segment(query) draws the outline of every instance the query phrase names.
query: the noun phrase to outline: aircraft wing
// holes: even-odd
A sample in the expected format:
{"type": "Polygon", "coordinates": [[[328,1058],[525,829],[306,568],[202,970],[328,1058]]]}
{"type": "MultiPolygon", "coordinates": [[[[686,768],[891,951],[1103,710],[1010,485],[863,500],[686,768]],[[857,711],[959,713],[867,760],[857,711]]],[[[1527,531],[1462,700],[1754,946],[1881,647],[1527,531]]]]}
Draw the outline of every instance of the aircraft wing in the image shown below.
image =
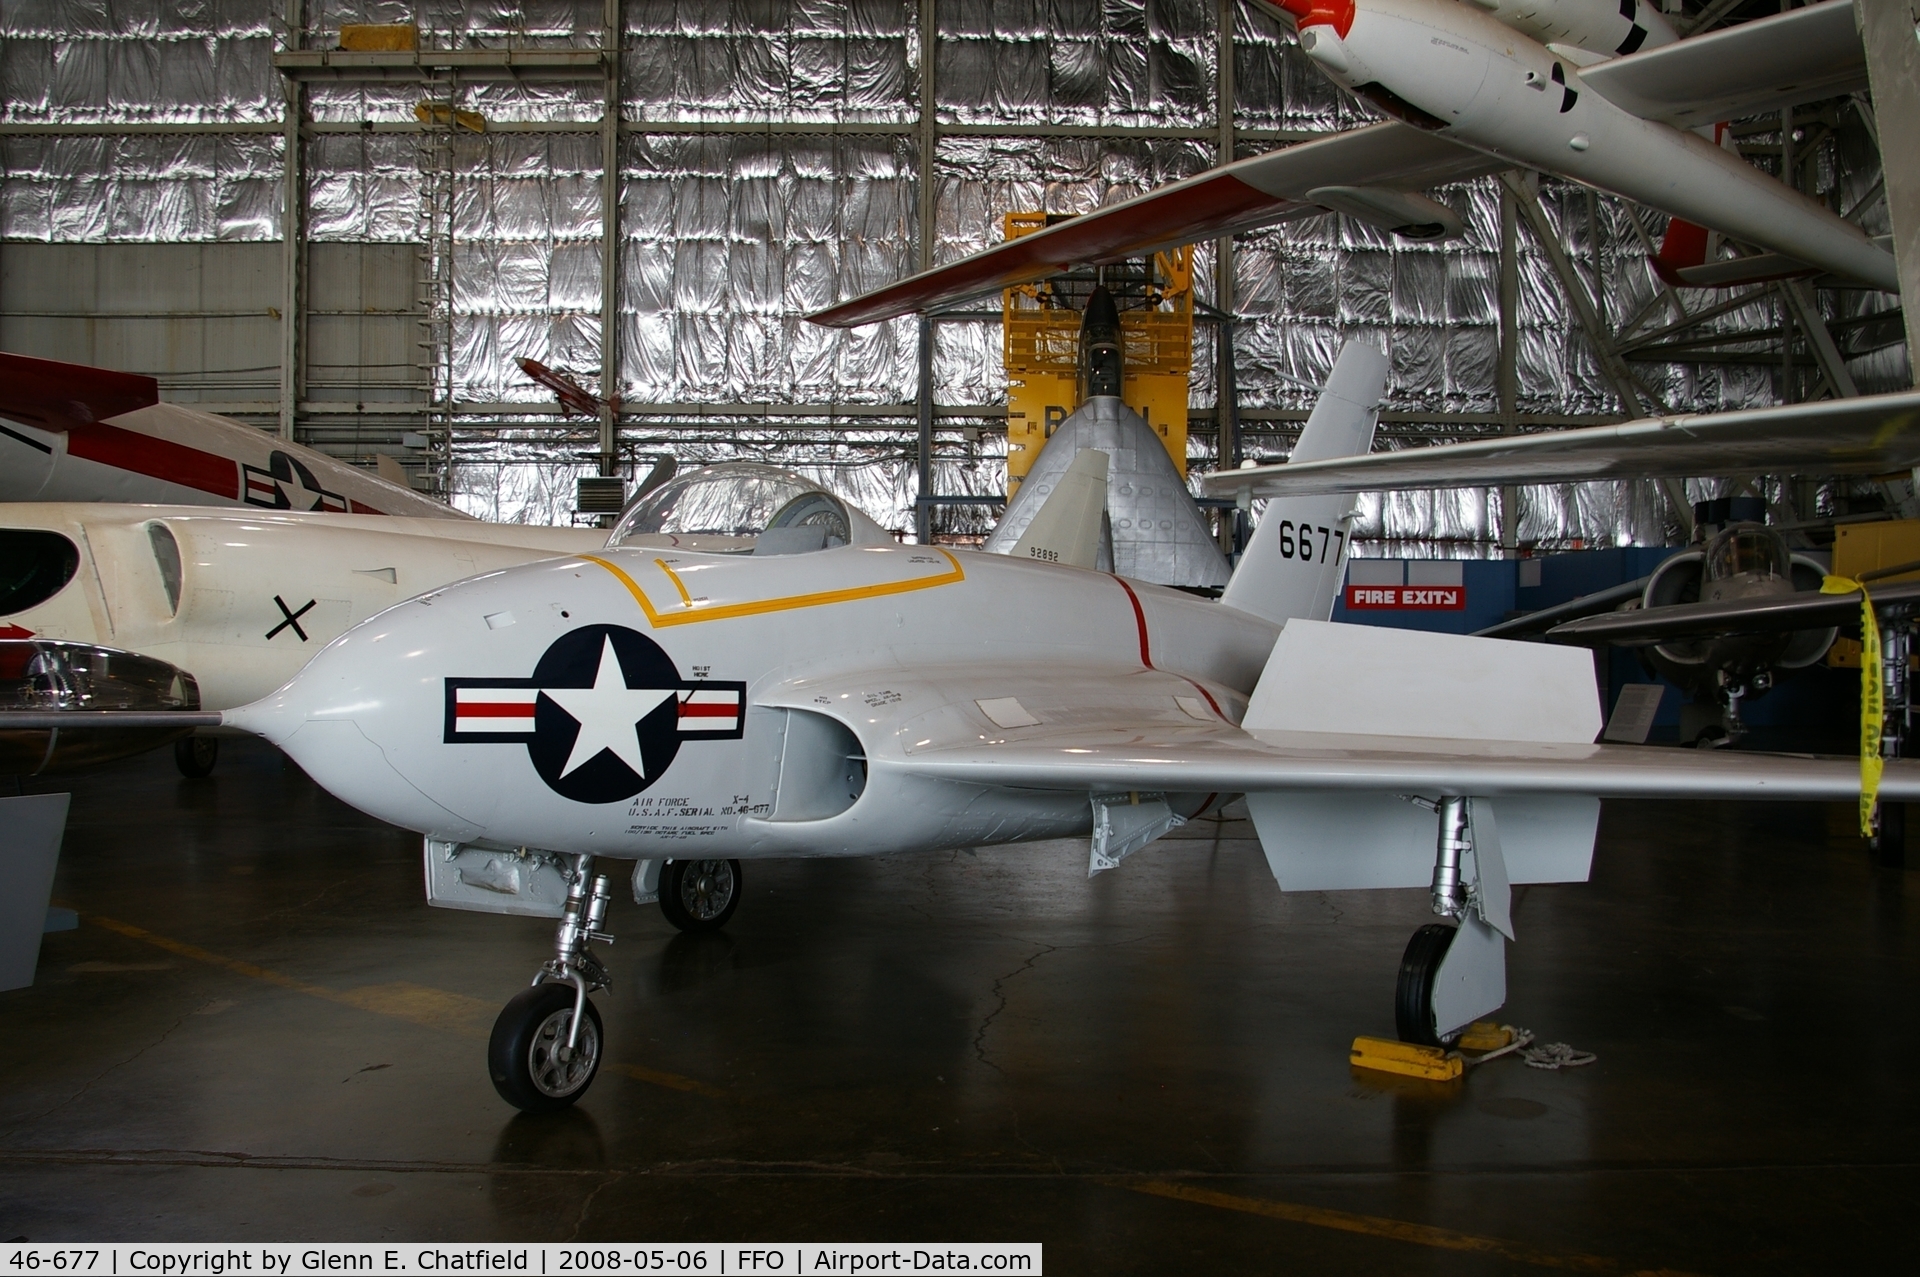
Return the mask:
{"type": "MultiPolygon", "coordinates": [[[[1861,785],[1858,760],[1748,753],[1724,754],[1657,747],[1407,738],[1282,731],[1247,732],[1230,726],[1167,729],[1138,719],[1118,718],[1106,724],[1028,738],[921,750],[892,765],[922,777],[1000,787],[1097,792],[1248,793],[1297,790],[1472,794],[1476,795],[1575,794],[1606,798],[1726,798],[1854,801],[1861,785]]],[[[1889,763],[1881,796],[1901,800],[1920,799],[1920,763],[1889,763]]]]}
{"type": "Polygon", "coordinates": [[[151,377],[0,352],[0,415],[55,430],[106,420],[159,402],[157,381],[151,377]]]}
{"type": "Polygon", "coordinates": [[[1849,0],[1829,0],[1586,67],[1577,73],[1584,85],[1636,115],[1686,128],[1749,116],[1867,88],[1867,70],[1863,44],[1849,0]]]}
{"type": "MultiPolygon", "coordinates": [[[[1844,625],[1860,617],[1861,596],[1858,590],[1832,595],[1811,591],[1780,597],[1684,604],[1598,614],[1566,622],[1548,631],[1548,637],[1558,642],[1645,645],[1677,637],[1708,637],[1722,634],[1791,631],[1844,625]]],[[[1920,603],[1920,582],[1901,582],[1869,587],[1875,604],[1920,603]]]]}
{"type": "Polygon", "coordinates": [[[1768,472],[1819,474],[1878,474],[1920,466],[1920,391],[1764,408],[1652,418],[1615,425],[1544,432],[1354,457],[1217,472],[1202,476],[1203,490],[1214,496],[1248,492],[1254,499],[1324,493],[1583,481],[1638,477],[1683,477],[1768,472]]]}
{"type": "Polygon", "coordinates": [[[814,323],[849,328],[964,300],[1085,265],[1104,263],[1327,211],[1307,198],[1309,192],[1329,187],[1371,187],[1410,192],[1502,168],[1490,157],[1397,122],[1383,122],[1235,162],[1001,244],[960,261],[927,271],[808,316],[814,323]]]}
{"type": "MultiPolygon", "coordinates": [[[[844,706],[883,729],[888,746],[869,751],[869,766],[933,780],[999,788],[1115,794],[1150,791],[1195,795],[1303,791],[1387,794],[1553,795],[1854,800],[1860,785],[1859,761],[1592,744],[1603,726],[1588,654],[1560,647],[1324,623],[1290,622],[1283,628],[1252,697],[1160,669],[1054,662],[1043,666],[955,665],[800,678],[755,695],[755,703],[816,711],[821,704],[844,706]]],[[[1888,797],[1920,796],[1920,761],[1890,767],[1888,797]]]]}

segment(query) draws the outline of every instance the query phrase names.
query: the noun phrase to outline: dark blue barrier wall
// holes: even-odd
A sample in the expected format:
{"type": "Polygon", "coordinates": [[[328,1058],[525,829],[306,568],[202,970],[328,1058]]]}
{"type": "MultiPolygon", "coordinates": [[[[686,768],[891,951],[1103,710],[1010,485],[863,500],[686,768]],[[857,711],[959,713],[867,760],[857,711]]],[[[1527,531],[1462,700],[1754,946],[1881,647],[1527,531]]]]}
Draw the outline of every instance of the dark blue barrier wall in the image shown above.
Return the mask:
{"type": "MultiPolygon", "coordinates": [[[[1469,635],[1515,615],[1547,608],[1651,574],[1666,558],[1681,551],[1671,547],[1623,547],[1549,555],[1529,560],[1461,560],[1464,607],[1458,610],[1348,608],[1344,588],[1331,616],[1337,622],[1469,635]]],[[[1742,713],[1752,729],[1751,747],[1850,752],[1857,731],[1858,677],[1855,671],[1829,669],[1823,664],[1784,674],[1772,692],[1748,700],[1742,713]]],[[[1599,657],[1606,711],[1609,715],[1621,690],[1626,684],[1659,682],[1632,648],[1603,648],[1599,657]]],[[[1652,738],[1677,740],[1685,694],[1668,683],[1652,738]]],[[[1356,560],[1363,564],[1386,565],[1378,560],[1356,560]]]]}

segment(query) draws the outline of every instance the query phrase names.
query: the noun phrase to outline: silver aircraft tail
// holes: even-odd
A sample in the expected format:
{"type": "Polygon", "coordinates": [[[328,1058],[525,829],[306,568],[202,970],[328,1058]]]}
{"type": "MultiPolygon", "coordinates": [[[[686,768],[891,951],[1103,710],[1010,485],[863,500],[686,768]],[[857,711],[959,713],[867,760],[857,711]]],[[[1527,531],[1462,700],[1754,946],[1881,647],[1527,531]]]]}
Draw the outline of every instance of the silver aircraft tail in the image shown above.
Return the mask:
{"type": "MultiPolygon", "coordinates": [[[[1271,499],[1221,599],[1222,604],[1281,623],[1297,618],[1326,621],[1343,577],[1356,498],[1349,493],[1271,499]]],[[[1298,462],[1366,454],[1370,449],[1389,361],[1381,349],[1360,341],[1348,341],[1342,349],[1289,461],[1298,462]]]]}
{"type": "Polygon", "coordinates": [[[1099,395],[1091,397],[1055,429],[984,546],[987,552],[1010,553],[1077,455],[1093,448],[1109,455],[1105,500],[1111,526],[1111,544],[1098,566],[1127,577],[1163,585],[1217,587],[1225,585],[1230,569],[1212,540],[1205,517],[1190,495],[1164,444],[1152,427],[1117,396],[1099,395]]]}

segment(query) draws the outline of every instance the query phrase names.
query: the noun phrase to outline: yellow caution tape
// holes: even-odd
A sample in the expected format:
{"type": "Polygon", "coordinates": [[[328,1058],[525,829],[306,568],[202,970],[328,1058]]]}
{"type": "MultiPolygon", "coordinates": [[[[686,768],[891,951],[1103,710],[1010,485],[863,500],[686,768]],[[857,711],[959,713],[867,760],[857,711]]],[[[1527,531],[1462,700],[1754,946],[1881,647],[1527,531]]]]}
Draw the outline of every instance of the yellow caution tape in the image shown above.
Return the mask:
{"type": "Polygon", "coordinates": [[[1829,575],[1823,579],[1821,593],[1842,594],[1859,591],[1862,597],[1861,688],[1861,793],[1859,803],[1859,819],[1863,837],[1873,838],[1877,797],[1883,766],[1881,750],[1885,707],[1880,637],[1876,616],[1865,586],[1857,580],[1829,575]]]}

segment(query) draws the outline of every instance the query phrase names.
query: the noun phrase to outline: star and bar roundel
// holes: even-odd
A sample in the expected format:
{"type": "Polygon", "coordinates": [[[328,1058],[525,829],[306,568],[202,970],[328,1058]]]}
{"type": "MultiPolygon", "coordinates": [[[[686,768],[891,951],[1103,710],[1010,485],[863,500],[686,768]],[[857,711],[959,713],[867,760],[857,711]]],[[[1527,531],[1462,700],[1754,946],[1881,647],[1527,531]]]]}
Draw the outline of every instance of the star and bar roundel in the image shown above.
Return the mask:
{"type": "Polygon", "coordinates": [[[552,790],[582,803],[611,803],[639,794],[663,776],[685,741],[740,739],[744,735],[745,682],[683,680],[668,654],[648,636],[618,625],[588,625],[567,633],[547,648],[530,678],[446,678],[444,742],[451,744],[524,744],[535,770],[552,790]]]}

